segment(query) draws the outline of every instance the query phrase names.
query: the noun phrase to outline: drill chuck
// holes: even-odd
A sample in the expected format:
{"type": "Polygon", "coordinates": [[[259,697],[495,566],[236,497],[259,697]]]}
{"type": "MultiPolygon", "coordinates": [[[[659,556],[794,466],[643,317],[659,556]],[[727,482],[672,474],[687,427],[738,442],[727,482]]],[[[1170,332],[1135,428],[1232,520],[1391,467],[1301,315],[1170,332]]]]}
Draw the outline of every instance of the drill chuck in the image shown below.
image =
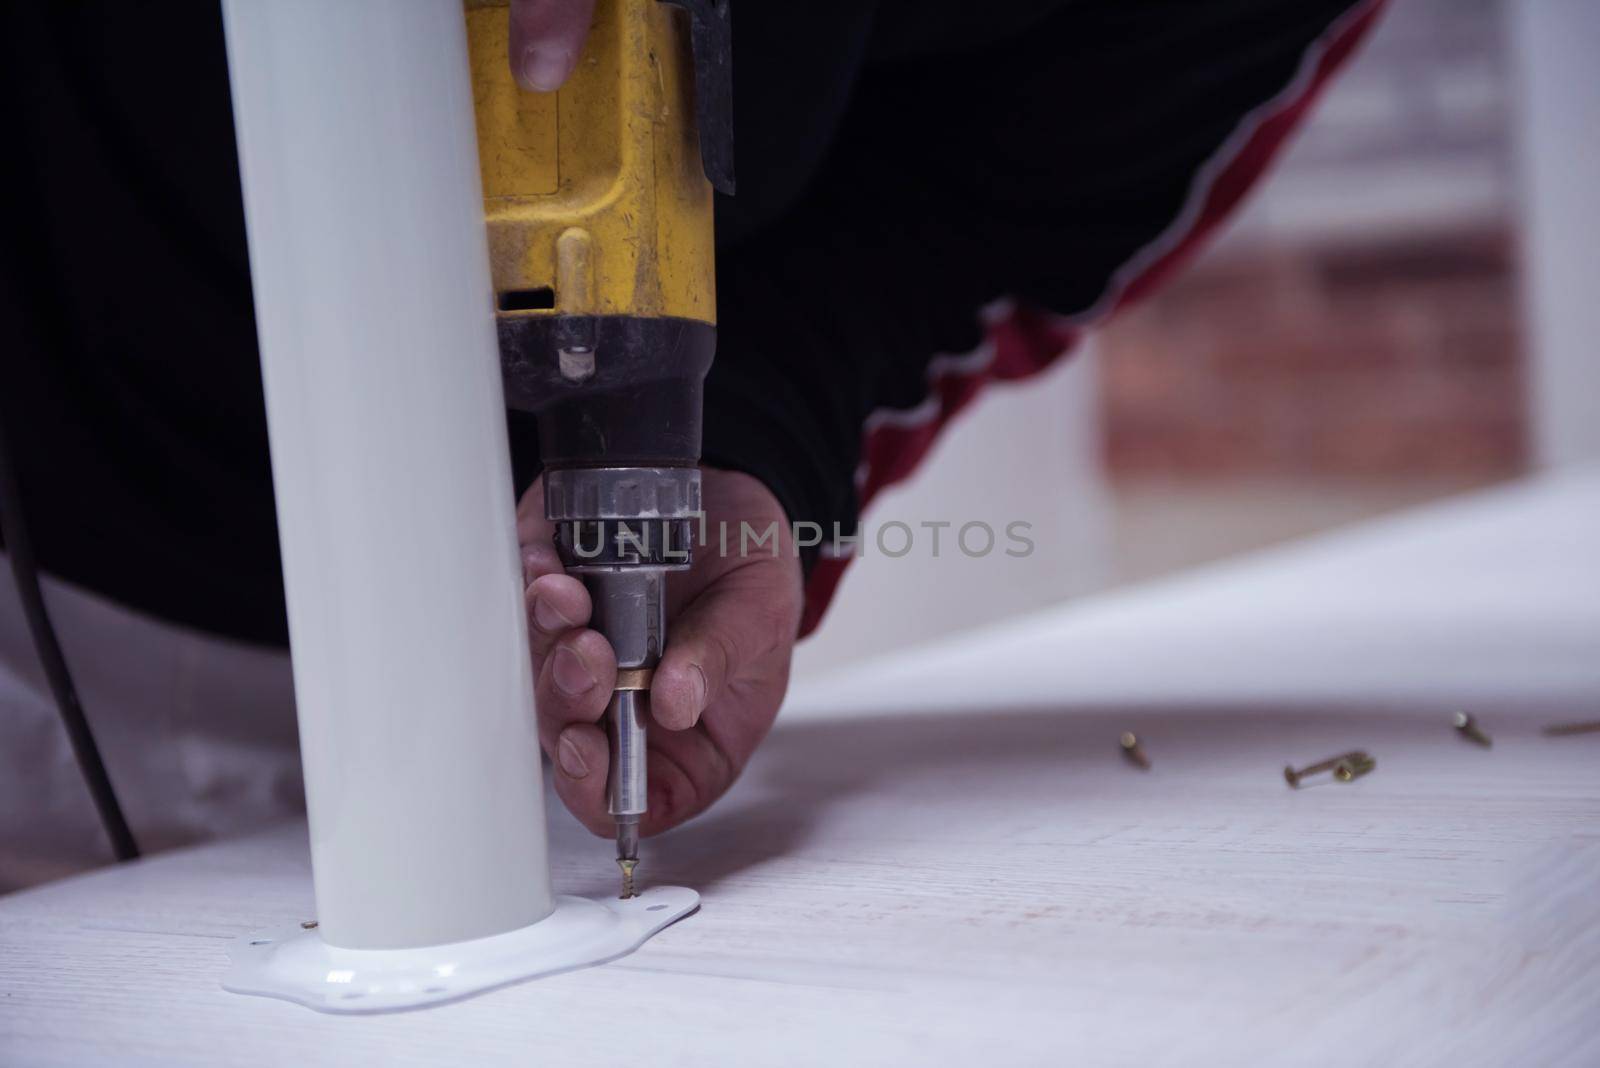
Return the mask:
{"type": "Polygon", "coordinates": [[[613,646],[621,676],[608,704],[606,716],[610,745],[608,808],[616,823],[619,860],[636,861],[639,822],[648,809],[647,732],[650,715],[649,675],[661,658],[666,636],[665,574],[691,565],[693,524],[700,511],[700,471],[693,467],[560,467],[545,472],[546,514],[557,526],[556,546],[566,568],[583,579],[593,602],[592,624],[613,646]]]}

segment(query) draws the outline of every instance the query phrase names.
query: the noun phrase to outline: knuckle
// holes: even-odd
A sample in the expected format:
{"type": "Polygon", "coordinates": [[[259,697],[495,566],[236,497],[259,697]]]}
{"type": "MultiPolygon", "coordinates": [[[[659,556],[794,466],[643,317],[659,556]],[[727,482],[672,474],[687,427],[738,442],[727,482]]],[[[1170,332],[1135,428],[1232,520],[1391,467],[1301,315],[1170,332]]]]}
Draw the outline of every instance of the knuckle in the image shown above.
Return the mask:
{"type": "Polygon", "coordinates": [[[521,545],[521,552],[525,573],[530,583],[546,576],[564,574],[564,568],[554,546],[535,541],[521,545]]]}
{"type": "Polygon", "coordinates": [[[793,641],[794,629],[789,612],[770,602],[766,602],[756,609],[750,622],[750,629],[755,655],[761,655],[780,648],[793,641]]]}
{"type": "Polygon", "coordinates": [[[721,661],[721,674],[724,685],[730,681],[740,661],[738,640],[729,631],[718,629],[711,634],[712,645],[721,661]]]}

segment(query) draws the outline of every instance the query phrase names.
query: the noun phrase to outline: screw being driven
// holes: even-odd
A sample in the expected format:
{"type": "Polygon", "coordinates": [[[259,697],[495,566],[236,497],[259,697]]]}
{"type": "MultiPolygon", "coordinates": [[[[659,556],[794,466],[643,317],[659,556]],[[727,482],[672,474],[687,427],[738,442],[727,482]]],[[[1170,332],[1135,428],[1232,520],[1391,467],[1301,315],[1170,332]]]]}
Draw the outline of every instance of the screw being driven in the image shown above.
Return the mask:
{"type": "Polygon", "coordinates": [[[619,859],[618,864],[622,872],[622,888],[619,897],[623,901],[637,896],[635,888],[634,877],[635,868],[638,862],[634,859],[619,859]]]}

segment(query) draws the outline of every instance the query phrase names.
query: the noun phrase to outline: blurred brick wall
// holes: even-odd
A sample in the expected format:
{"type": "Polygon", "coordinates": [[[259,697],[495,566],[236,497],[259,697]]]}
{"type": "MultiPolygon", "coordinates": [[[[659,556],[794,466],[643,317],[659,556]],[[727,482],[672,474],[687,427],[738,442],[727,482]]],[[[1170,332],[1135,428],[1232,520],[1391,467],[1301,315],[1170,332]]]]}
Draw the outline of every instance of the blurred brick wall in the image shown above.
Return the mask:
{"type": "Polygon", "coordinates": [[[1497,478],[1523,470],[1527,453],[1513,233],[1516,191],[1511,164],[1504,0],[1394,0],[1372,37],[1215,248],[1153,300],[1120,319],[1102,337],[1106,460],[1113,477],[1315,476],[1497,478]]]}
{"type": "Polygon", "coordinates": [[[1524,469],[1528,449],[1511,239],[1505,232],[1479,230],[1342,246],[1314,242],[1218,255],[1190,270],[1155,299],[1129,313],[1102,335],[1106,463],[1112,477],[1167,476],[1183,478],[1262,475],[1503,477],[1524,469]]]}

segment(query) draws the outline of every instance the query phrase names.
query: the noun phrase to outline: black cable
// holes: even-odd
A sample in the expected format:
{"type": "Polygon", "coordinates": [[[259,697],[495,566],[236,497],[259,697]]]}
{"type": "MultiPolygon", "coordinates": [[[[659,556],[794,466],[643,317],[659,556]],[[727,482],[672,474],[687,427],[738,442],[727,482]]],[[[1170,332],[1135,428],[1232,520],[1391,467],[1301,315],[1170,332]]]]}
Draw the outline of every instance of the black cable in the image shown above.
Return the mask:
{"type": "Polygon", "coordinates": [[[37,567],[22,512],[20,484],[3,421],[0,421],[0,528],[32,640],[98,815],[119,862],[139,857],[139,848],[123,813],[77,693],[61,647],[46,610],[37,567]]]}

